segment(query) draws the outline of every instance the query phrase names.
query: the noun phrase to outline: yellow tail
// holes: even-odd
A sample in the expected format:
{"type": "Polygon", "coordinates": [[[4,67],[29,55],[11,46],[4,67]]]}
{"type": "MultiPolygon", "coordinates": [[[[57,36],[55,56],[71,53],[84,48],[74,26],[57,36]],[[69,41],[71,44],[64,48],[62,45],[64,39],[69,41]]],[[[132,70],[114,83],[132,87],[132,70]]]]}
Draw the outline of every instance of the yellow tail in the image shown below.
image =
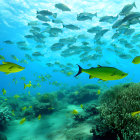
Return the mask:
{"type": "Polygon", "coordinates": [[[27,87],[25,83],[24,84],[24,89],[27,87]]]}

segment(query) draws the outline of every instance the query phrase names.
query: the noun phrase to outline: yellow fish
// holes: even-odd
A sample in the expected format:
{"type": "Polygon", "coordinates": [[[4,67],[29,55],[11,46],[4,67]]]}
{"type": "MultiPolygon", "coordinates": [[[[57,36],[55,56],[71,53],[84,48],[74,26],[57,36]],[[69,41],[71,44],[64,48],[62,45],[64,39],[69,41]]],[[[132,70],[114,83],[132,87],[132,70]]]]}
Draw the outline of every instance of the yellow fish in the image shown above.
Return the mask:
{"type": "Polygon", "coordinates": [[[14,73],[19,72],[25,69],[25,68],[18,65],[14,63],[8,62],[1,62],[4,63],[0,65],[0,71],[5,73],[6,74],[14,73]]]}
{"type": "Polygon", "coordinates": [[[17,99],[21,96],[17,95],[12,96],[16,99],[17,99]]]}
{"type": "Polygon", "coordinates": [[[97,94],[100,95],[101,91],[99,90],[98,89],[97,94]]]}
{"type": "Polygon", "coordinates": [[[6,91],[3,87],[2,91],[3,95],[6,95],[6,91]]]}
{"type": "Polygon", "coordinates": [[[138,114],[140,114],[140,111],[135,111],[137,112],[133,112],[131,113],[132,117],[133,117],[138,114]]]}
{"type": "Polygon", "coordinates": [[[82,104],[80,106],[83,110],[83,104],[82,104]]]}
{"type": "Polygon", "coordinates": [[[15,116],[14,110],[12,110],[12,115],[15,116]]]}
{"type": "Polygon", "coordinates": [[[67,72],[66,75],[69,76],[73,75],[73,73],[71,72],[67,72]]]}
{"type": "Polygon", "coordinates": [[[37,94],[39,97],[40,93],[40,92],[38,92],[37,94]]]}
{"type": "Polygon", "coordinates": [[[19,82],[16,80],[15,83],[16,84],[19,82]]]}
{"type": "Polygon", "coordinates": [[[77,95],[79,94],[79,91],[75,91],[74,94],[77,95]]]}
{"type": "Polygon", "coordinates": [[[78,113],[78,112],[75,108],[72,112],[72,114],[77,115],[78,113]]]}
{"type": "Polygon", "coordinates": [[[28,91],[29,96],[30,95],[30,91],[28,91]]]}
{"type": "Polygon", "coordinates": [[[20,124],[23,124],[26,120],[25,116],[22,120],[21,118],[20,124]]]}
{"type": "Polygon", "coordinates": [[[24,111],[28,108],[26,106],[22,108],[22,111],[24,111]]]}
{"type": "Polygon", "coordinates": [[[56,109],[52,107],[48,108],[50,110],[56,109]]]}
{"type": "Polygon", "coordinates": [[[40,87],[41,87],[40,83],[37,83],[37,86],[40,87]]]}
{"type": "Polygon", "coordinates": [[[4,56],[0,55],[0,60],[4,60],[5,62],[5,60],[4,56]]]}
{"type": "Polygon", "coordinates": [[[28,87],[30,88],[32,85],[30,80],[29,83],[30,84],[25,84],[24,82],[24,90],[27,86],[28,87]]]}
{"type": "Polygon", "coordinates": [[[24,77],[19,78],[24,81],[27,79],[24,77]]]}
{"type": "Polygon", "coordinates": [[[89,74],[89,79],[95,78],[99,78],[101,80],[105,81],[112,80],[116,80],[121,79],[127,76],[128,74],[121,71],[113,67],[103,67],[99,65],[97,66],[99,67],[92,67],[89,69],[85,69],[81,68],[78,64],[79,70],[78,72],[75,76],[75,77],[79,75],[80,73],[84,72],[88,74],[89,74]]]}
{"type": "Polygon", "coordinates": [[[38,115],[38,120],[42,119],[41,118],[41,114],[38,115]]]}
{"type": "Polygon", "coordinates": [[[12,58],[18,62],[18,58],[14,55],[11,55],[12,58]]]}
{"type": "Polygon", "coordinates": [[[33,106],[29,106],[29,109],[33,108],[31,107],[33,106]]]}
{"type": "Polygon", "coordinates": [[[140,62],[140,56],[136,56],[133,60],[132,63],[135,64],[139,64],[140,62]]]}

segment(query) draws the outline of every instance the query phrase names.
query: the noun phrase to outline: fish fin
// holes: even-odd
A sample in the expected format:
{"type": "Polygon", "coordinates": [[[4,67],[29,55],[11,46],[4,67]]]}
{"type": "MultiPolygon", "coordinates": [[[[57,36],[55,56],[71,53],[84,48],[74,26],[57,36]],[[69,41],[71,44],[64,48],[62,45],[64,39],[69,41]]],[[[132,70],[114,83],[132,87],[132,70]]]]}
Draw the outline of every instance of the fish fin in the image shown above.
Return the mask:
{"type": "Polygon", "coordinates": [[[26,88],[26,84],[24,82],[24,90],[26,88]]]}
{"type": "Polygon", "coordinates": [[[2,64],[6,64],[7,63],[3,61],[2,64]]]}
{"type": "Polygon", "coordinates": [[[6,64],[11,64],[11,62],[4,62],[4,61],[1,63],[6,64]]]}
{"type": "Polygon", "coordinates": [[[133,3],[133,7],[137,8],[135,2],[133,3]]]}
{"type": "Polygon", "coordinates": [[[6,75],[10,74],[10,72],[5,72],[6,75]]]}
{"type": "Polygon", "coordinates": [[[92,75],[90,75],[89,78],[90,79],[94,78],[94,76],[92,75]]]}
{"type": "Polygon", "coordinates": [[[103,67],[101,65],[97,65],[97,67],[103,67]]]}
{"type": "Polygon", "coordinates": [[[108,81],[106,80],[100,79],[97,81],[108,81]]]}
{"type": "Polygon", "coordinates": [[[79,68],[79,71],[78,72],[74,77],[78,76],[81,72],[82,74],[82,68],[77,64],[79,68]]]}
{"type": "Polygon", "coordinates": [[[9,70],[13,68],[15,66],[12,66],[8,68],[9,70]]]}

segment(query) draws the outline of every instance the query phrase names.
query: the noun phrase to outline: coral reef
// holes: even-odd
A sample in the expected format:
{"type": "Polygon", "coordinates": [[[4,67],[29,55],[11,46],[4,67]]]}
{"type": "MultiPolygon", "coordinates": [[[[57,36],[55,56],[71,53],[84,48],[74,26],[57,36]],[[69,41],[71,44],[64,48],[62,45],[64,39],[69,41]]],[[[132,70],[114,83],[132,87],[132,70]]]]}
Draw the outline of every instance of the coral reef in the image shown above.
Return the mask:
{"type": "Polygon", "coordinates": [[[93,84],[88,84],[90,85],[86,85],[84,86],[79,88],[79,89],[72,92],[70,92],[68,96],[69,96],[68,99],[69,99],[69,103],[76,104],[80,104],[84,103],[97,99],[98,97],[97,93],[98,89],[99,89],[101,88],[97,85],[93,84]]]}
{"type": "Polygon", "coordinates": [[[90,103],[88,104],[86,104],[84,108],[83,106],[83,111],[75,115],[73,116],[75,117],[73,117],[75,121],[79,123],[84,122],[86,122],[88,119],[88,121],[93,119],[93,117],[99,114],[98,107],[96,104],[90,103]]]}
{"type": "Polygon", "coordinates": [[[128,84],[125,84],[120,86],[116,86],[113,88],[107,91],[101,96],[100,101],[101,105],[100,106],[100,117],[99,115],[96,119],[96,125],[93,126],[92,132],[95,139],[106,140],[104,139],[111,140],[138,140],[140,137],[140,120],[139,118],[135,116],[134,117],[130,114],[133,112],[138,111],[140,110],[140,84],[137,84],[132,83],[128,84]]]}
{"type": "Polygon", "coordinates": [[[7,138],[4,134],[0,133],[0,140],[7,140],[7,138]]]}
{"type": "Polygon", "coordinates": [[[12,118],[12,115],[9,108],[4,104],[6,103],[3,103],[0,107],[0,131],[1,131],[5,130],[9,122],[12,118]]]}

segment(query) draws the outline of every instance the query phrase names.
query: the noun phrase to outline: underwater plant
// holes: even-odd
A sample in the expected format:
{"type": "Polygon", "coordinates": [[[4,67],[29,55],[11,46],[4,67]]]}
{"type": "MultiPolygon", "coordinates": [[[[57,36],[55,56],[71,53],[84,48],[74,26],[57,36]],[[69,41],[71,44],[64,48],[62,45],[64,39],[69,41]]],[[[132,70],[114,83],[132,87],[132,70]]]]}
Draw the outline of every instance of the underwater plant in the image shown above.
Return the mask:
{"type": "Polygon", "coordinates": [[[126,84],[118,86],[116,86],[113,88],[107,91],[101,96],[100,101],[101,105],[99,110],[100,112],[100,116],[97,118],[96,123],[97,123],[93,128],[91,132],[93,133],[93,135],[95,138],[113,140],[138,140],[140,137],[140,117],[136,115],[134,116],[132,116],[132,112],[135,112],[140,110],[140,83],[137,84],[133,83],[129,83],[131,84],[126,84]]]}

